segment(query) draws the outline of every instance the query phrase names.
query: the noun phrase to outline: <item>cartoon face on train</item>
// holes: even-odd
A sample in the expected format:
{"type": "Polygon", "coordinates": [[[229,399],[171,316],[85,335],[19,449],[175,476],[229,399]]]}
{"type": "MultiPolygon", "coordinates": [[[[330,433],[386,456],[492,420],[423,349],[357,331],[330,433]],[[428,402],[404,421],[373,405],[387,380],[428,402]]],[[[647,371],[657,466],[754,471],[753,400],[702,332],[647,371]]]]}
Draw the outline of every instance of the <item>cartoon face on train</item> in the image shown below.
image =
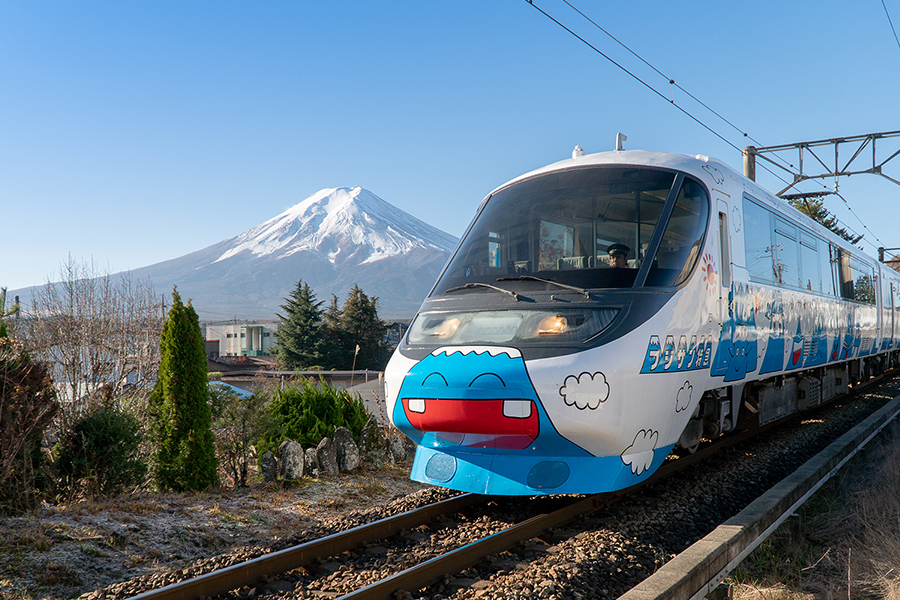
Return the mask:
{"type": "Polygon", "coordinates": [[[421,445],[520,450],[532,447],[546,448],[569,444],[555,432],[530,379],[520,352],[515,348],[467,346],[438,348],[415,364],[404,377],[393,412],[393,421],[412,439],[421,445]]]}

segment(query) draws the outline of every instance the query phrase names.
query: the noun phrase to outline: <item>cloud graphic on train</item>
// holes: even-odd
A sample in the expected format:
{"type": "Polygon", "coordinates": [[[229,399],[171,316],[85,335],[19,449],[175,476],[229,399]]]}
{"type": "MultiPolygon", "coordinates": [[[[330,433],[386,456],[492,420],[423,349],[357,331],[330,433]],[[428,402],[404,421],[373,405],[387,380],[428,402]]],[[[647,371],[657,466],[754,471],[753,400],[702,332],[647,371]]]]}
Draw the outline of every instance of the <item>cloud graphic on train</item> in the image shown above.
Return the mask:
{"type": "Polygon", "coordinates": [[[598,408],[600,404],[606,401],[609,395],[610,387],[606,380],[605,375],[601,372],[590,373],[584,372],[577,376],[573,375],[567,376],[563,385],[558,391],[567,406],[575,406],[580,410],[589,409],[593,410],[598,408]]]}
{"type": "Polygon", "coordinates": [[[632,444],[624,450],[621,456],[622,461],[627,465],[631,467],[632,472],[636,475],[640,475],[645,471],[649,469],[652,464],[654,457],[654,450],[658,441],[659,434],[658,431],[641,429],[636,435],[632,444]]]}
{"type": "Polygon", "coordinates": [[[686,410],[689,407],[693,389],[692,385],[687,380],[682,387],[678,391],[676,395],[676,413],[686,410]]]}

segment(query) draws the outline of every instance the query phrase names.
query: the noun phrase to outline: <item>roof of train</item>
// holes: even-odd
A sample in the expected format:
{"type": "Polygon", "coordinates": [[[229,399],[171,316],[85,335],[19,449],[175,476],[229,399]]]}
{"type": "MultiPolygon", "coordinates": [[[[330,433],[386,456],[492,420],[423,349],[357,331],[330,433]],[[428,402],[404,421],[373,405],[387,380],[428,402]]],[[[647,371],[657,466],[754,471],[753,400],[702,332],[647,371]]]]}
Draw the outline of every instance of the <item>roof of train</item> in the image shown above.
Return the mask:
{"type": "Polygon", "coordinates": [[[718,159],[702,155],[691,155],[676,153],[636,150],[621,150],[579,155],[544,166],[521,175],[495,188],[485,199],[489,198],[493,193],[514,183],[539,175],[569,168],[597,165],[620,164],[669,168],[689,173],[710,184],[711,188],[720,187],[725,181],[716,181],[716,169],[721,177],[731,179],[745,191],[791,217],[795,221],[819,233],[832,243],[858,254],[859,250],[787,203],[718,159]]]}

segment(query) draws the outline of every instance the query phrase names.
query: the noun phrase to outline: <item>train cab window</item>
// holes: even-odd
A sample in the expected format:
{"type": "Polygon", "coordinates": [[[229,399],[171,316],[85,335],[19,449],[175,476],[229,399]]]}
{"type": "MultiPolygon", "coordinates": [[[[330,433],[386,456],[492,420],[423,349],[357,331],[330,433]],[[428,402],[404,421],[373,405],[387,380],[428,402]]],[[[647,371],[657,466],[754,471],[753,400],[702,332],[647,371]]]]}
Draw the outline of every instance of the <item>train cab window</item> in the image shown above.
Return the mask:
{"type": "Polygon", "coordinates": [[[440,295],[461,287],[469,293],[483,292],[490,288],[469,283],[487,284],[507,290],[523,291],[546,285],[535,278],[588,289],[633,287],[644,264],[651,262],[644,285],[668,286],[678,285],[687,278],[696,263],[708,220],[709,200],[703,185],[687,176],[677,178],[673,170],[615,165],[598,165],[543,174],[507,186],[488,198],[435,287],[433,294],[440,295]],[[660,239],[658,254],[649,257],[651,241],[660,239]],[[676,181],[682,182],[676,195],[672,188],[676,181]],[[668,215],[668,219],[661,223],[661,215],[668,215]]]}
{"type": "Polygon", "coordinates": [[[686,180],[679,192],[674,208],[662,237],[655,259],[650,269],[647,279],[647,285],[660,286],[678,286],[687,279],[698,260],[703,233],[707,225],[708,202],[706,194],[702,187],[694,181],[686,180]]]}

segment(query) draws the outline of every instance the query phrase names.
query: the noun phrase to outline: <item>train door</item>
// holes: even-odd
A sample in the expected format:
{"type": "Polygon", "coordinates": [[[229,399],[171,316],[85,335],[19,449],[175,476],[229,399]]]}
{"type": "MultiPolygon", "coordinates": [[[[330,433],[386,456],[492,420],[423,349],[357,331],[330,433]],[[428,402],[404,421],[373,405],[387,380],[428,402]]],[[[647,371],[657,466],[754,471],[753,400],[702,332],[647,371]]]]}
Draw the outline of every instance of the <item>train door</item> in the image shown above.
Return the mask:
{"type": "Polygon", "coordinates": [[[885,291],[883,283],[887,280],[882,275],[880,265],[876,265],[874,273],[875,280],[873,288],[873,298],[876,308],[876,354],[878,348],[883,348],[884,340],[886,339],[887,333],[885,328],[887,324],[884,314],[887,303],[885,291]]]}
{"type": "Polygon", "coordinates": [[[731,289],[731,269],[730,238],[728,226],[728,213],[727,204],[719,198],[718,206],[719,257],[717,257],[720,265],[720,283],[719,294],[720,298],[719,305],[719,318],[721,323],[725,323],[729,316],[729,296],[731,289]]]}
{"type": "MultiPolygon", "coordinates": [[[[747,347],[744,343],[748,341],[747,325],[737,315],[738,300],[731,298],[733,274],[731,248],[731,236],[729,232],[728,214],[728,205],[723,199],[717,199],[719,246],[719,254],[717,258],[720,265],[720,298],[719,303],[721,307],[720,318],[722,323],[726,323],[728,319],[732,319],[732,343],[737,348],[744,348],[744,357],[747,347]]],[[[743,374],[738,378],[733,379],[725,396],[718,396],[716,408],[719,432],[730,432],[737,424],[744,387],[743,374]]],[[[745,361],[743,370],[749,365],[745,361]]],[[[754,358],[757,350],[753,349],[754,358]]]]}
{"type": "Polygon", "coordinates": [[[895,282],[889,282],[889,298],[885,300],[884,306],[890,311],[890,327],[889,331],[890,341],[889,347],[893,349],[896,335],[897,335],[897,328],[895,306],[894,300],[896,293],[895,282]]]}

